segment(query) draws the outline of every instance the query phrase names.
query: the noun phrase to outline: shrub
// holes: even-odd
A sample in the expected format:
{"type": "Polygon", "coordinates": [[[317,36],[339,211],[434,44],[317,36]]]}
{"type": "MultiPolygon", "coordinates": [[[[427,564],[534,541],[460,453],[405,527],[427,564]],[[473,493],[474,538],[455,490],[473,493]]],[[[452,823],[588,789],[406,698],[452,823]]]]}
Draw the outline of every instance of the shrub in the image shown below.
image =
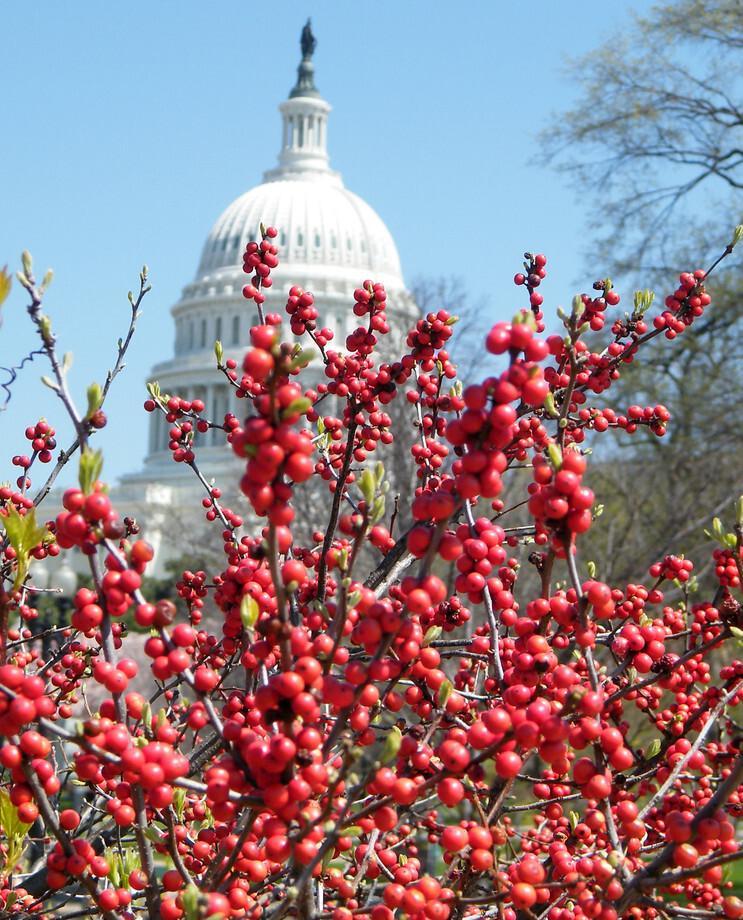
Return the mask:
{"type": "Polygon", "coordinates": [[[146,269],[107,385],[89,388],[85,412],[75,407],[28,255],[19,274],[51,373],[47,380],[74,424],[76,437],[33,498],[31,474],[55,457],[55,431],[44,419],[29,426],[30,454],[13,458],[21,478],[0,490],[4,539],[0,682],[4,911],[54,913],[74,895],[102,917],[327,917],[333,920],[498,916],[500,920],[743,916],[743,905],[726,890],[725,866],[742,856],[734,825],[743,805],[741,730],[730,713],[743,696],[743,663],[733,655],[742,634],[743,506],[714,522],[716,587],[709,596],[695,586],[695,562],[680,554],[638,562],[635,582],[607,584],[591,562],[590,527],[600,508],[591,488],[589,439],[609,429],[664,431],[672,421],[662,404],[595,409],[592,405],[657,336],[672,340],[712,306],[707,278],[743,235],[742,227],[711,269],[685,272],[658,311],[649,292],[637,293],[631,311],[606,319],[621,300],[608,279],[574,300],[558,334],[546,335],[540,289],[546,257],[528,254],[516,281],[529,303],[512,321],[495,323],[484,343],[500,371],[463,388],[447,347],[456,318],[443,311],[420,318],[396,361],[376,357],[389,327],[385,288],[367,280],[353,294],[359,326],[339,350],[321,324],[310,293],[294,287],[286,305],[294,340],[282,341],[282,317],[264,313],[265,292],[278,256],[271,227],[245,251],[246,296],[258,313],[241,366],[216,346],[217,371],[228,378],[245,411],[209,420],[202,405],[152,387],[144,408],[167,417],[173,460],[192,467],[204,486],[204,516],[220,530],[225,556],[221,572],[183,572],[170,597],[152,603],[141,591],[153,551],[107,494],[92,436],[105,423],[104,400],[120,369],[148,283],[146,269]],[[47,557],[76,550],[87,559],[92,587],[80,587],[51,644],[39,644],[34,573],[47,557]],[[197,469],[198,433],[217,426],[245,468],[239,485],[250,512],[231,510],[197,469]],[[408,508],[392,507],[382,458],[394,437],[392,405],[407,405],[418,437],[409,456],[417,487],[408,508]],[[79,486],[65,491],[61,513],[44,523],[38,510],[63,464],[79,456],[79,486]],[[295,491],[314,483],[329,495],[305,522],[295,519],[295,491]],[[128,652],[124,616],[148,630],[145,665],[128,652]],[[312,354],[325,373],[319,386],[303,387],[312,354]],[[129,686],[140,670],[152,672],[149,699],[129,686]],[[100,701],[92,717],[79,704],[90,687],[100,701]],[[595,334],[607,326],[606,345],[594,351],[595,334]]]}

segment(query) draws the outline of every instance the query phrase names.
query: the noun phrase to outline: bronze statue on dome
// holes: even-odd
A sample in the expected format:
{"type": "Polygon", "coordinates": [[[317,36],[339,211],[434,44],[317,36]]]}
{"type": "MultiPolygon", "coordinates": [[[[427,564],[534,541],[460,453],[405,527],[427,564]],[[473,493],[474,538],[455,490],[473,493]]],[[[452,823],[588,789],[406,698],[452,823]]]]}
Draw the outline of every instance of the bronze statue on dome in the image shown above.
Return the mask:
{"type": "Polygon", "coordinates": [[[303,59],[310,59],[313,55],[317,45],[317,41],[312,31],[311,20],[309,17],[302,30],[301,34],[300,43],[303,59]]]}

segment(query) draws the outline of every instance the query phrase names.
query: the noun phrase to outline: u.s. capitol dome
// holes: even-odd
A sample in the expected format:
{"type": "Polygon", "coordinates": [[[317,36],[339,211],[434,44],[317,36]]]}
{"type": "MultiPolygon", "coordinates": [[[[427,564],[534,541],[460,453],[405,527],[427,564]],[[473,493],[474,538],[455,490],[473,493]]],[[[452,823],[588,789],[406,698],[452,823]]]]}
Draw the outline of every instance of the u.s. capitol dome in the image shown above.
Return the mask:
{"type": "MultiPolygon", "coordinates": [[[[272,272],[273,286],[266,290],[266,311],[283,313],[289,289],[296,284],[313,293],[322,325],[335,330],[334,347],[343,348],[346,336],[358,326],[353,311],[353,290],[367,278],[384,284],[388,294],[388,315],[394,338],[400,338],[420,313],[411,294],[406,289],[396,245],[386,225],[370,205],[345,187],[340,173],[331,168],[328,152],[328,121],[331,107],[315,87],[312,54],[316,43],[307,24],[302,37],[302,57],[295,86],[279,108],[282,122],[281,146],[277,166],[265,172],[262,183],[239,196],[218,217],[206,239],[194,280],[187,284],[171,312],[175,323],[174,357],[155,365],[149,379],[158,382],[161,392],[204,401],[206,416],[219,423],[227,412],[245,413],[245,402],[234,400],[230,386],[215,368],[214,343],[221,341],[225,355],[240,361],[248,340],[248,329],[256,321],[255,306],[244,299],[241,292],[247,279],[242,270],[242,254],[249,240],[259,238],[260,225],[277,227],[280,265],[272,272]]],[[[160,412],[151,414],[147,454],[141,471],[125,476],[113,495],[121,513],[137,516],[161,558],[168,539],[158,524],[163,512],[175,505],[192,508],[197,516],[203,488],[190,468],[174,462],[168,448],[169,426],[160,412]]],[[[204,477],[224,487],[237,483],[240,467],[217,429],[196,437],[197,462],[204,477]]],[[[314,372],[318,381],[323,377],[320,366],[314,372]]]]}

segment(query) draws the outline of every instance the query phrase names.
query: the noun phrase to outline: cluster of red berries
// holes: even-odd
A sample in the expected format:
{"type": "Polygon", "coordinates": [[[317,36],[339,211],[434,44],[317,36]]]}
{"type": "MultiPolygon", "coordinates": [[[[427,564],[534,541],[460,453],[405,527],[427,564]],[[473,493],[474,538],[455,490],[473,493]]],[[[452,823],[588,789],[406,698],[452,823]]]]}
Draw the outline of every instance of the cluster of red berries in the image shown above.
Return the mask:
{"type": "Polygon", "coordinates": [[[642,674],[650,673],[656,663],[661,661],[666,654],[666,647],[665,643],[668,633],[664,627],[652,624],[639,626],[633,623],[625,623],[612,643],[612,648],[616,655],[623,659],[629,656],[635,669],[642,674]]]}
{"type": "Polygon", "coordinates": [[[743,568],[743,547],[737,551],[728,549],[716,548],[713,552],[713,557],[715,564],[715,574],[720,584],[727,588],[738,588],[741,583],[741,578],[740,573],[743,568]]]}
{"type": "MultiPolygon", "coordinates": [[[[441,350],[452,336],[455,319],[447,310],[440,310],[435,313],[431,312],[417,321],[415,326],[407,335],[406,344],[414,361],[419,362],[433,359],[434,355],[441,350]]],[[[431,370],[432,366],[424,369],[431,370]]]]}
{"type": "MultiPolygon", "coordinates": [[[[445,311],[431,312],[410,331],[400,360],[378,363],[378,346],[388,327],[384,286],[366,281],[354,294],[354,312],[362,322],[341,350],[330,350],[311,294],[295,286],[286,302],[292,333],[312,337],[321,349],[326,378],[316,391],[301,387],[302,357],[296,345],[280,342],[280,317],[270,314],[252,328],[245,355],[219,366],[251,408],[243,417],[225,416],[226,439],[246,466],[240,487],[266,525],[240,537],[241,518],[221,505],[222,492],[214,485],[202,497],[203,512],[221,531],[225,560],[221,572],[183,571],[173,600],[146,601],[141,581],[154,552],[115,511],[100,483],[67,491],[54,527],[59,547],[102,553],[94,588],[80,587],[50,655],[31,628],[33,585],[4,592],[1,606],[13,612],[0,667],[0,760],[10,803],[24,822],[46,821],[42,788],[68,841],[47,852],[47,884],[52,891],[84,882],[97,910],[133,915],[151,894],[163,920],[197,915],[257,919],[282,905],[340,920],[442,920],[470,913],[580,920],[658,920],[661,911],[640,902],[619,906],[635,889],[626,883],[657,861],[661,872],[680,868],[664,897],[684,900],[688,911],[741,920],[740,904],[724,896],[723,863],[736,854],[734,820],[743,806],[743,787],[733,788],[740,755],[738,728],[726,712],[743,700],[743,662],[729,657],[715,670],[706,654],[729,638],[741,620],[737,551],[717,550],[714,558],[723,591],[688,608],[660,590],[662,580],[687,581],[694,567],[681,556],[668,556],[650,568],[651,584],[615,584],[586,574],[578,537],[591,526],[594,495],[584,483],[587,455],[578,446],[590,431],[646,426],[661,435],[669,419],[666,407],[631,405],[626,412],[589,407],[586,393],[608,388],[645,333],[634,313],[605,351],[594,353],[580,339],[585,324],[597,331],[619,298],[607,280],[578,302],[566,336],[542,337],[541,293],[547,259],[529,254],[515,282],[528,288],[531,310],[491,329],[485,346],[509,366],[461,391],[448,350],[454,319],[445,311]],[[417,483],[408,507],[413,524],[397,542],[378,511],[382,474],[375,466],[373,499],[364,466],[370,454],[393,439],[387,407],[402,387],[414,418],[417,483]],[[56,730],[72,751],[66,770],[97,799],[100,831],[150,848],[171,867],[149,879],[143,867],[120,872],[115,849],[101,855],[77,812],[56,806],[63,785],[51,745],[56,730]],[[310,520],[306,536],[294,523],[298,484],[316,475],[334,491],[329,526],[310,520]],[[143,631],[143,655],[158,686],[150,701],[132,687],[142,663],[125,650],[127,612],[143,631]],[[499,497],[513,467],[531,470],[526,502],[499,497]],[[96,716],[71,724],[88,680],[96,685],[96,716]],[[637,717],[658,735],[658,746],[630,744],[637,717]],[[443,851],[444,874],[425,875],[426,844],[443,851]],[[330,394],[343,404],[320,421],[321,400],[330,394]],[[215,635],[204,612],[213,600],[222,621],[215,635]],[[367,579],[360,574],[370,543],[377,566],[367,579]],[[528,581],[522,543],[537,577],[528,581]],[[527,523],[505,517],[520,507],[527,523]],[[304,902],[321,890],[324,904],[304,902]]],[[[210,427],[201,400],[148,399],[147,409],[166,412],[175,460],[190,461],[197,435],[210,427]]],[[[246,297],[261,305],[278,261],[271,227],[245,253],[246,297]]],[[[694,315],[703,278],[683,278],[674,317],[694,315]]],[[[0,487],[4,515],[32,507],[22,491],[0,487]]],[[[11,579],[28,547],[2,549],[11,579]]]]}
{"type": "Polygon", "coordinates": [[[286,378],[286,360],[289,356],[279,348],[276,327],[265,325],[251,328],[252,349],[245,355],[244,366],[253,377],[265,383],[270,377],[275,386],[253,399],[257,415],[247,419],[243,427],[234,429],[230,436],[231,447],[238,456],[249,458],[240,487],[259,516],[268,515],[272,523],[286,525],[293,519],[293,511],[289,503],[292,491],[291,482],[300,483],[308,479],[315,469],[310,457],[314,449],[309,431],[298,431],[293,427],[310,406],[299,387],[286,378]]]}
{"type": "Polygon", "coordinates": [[[533,255],[527,251],[524,255],[524,272],[517,273],[514,277],[514,283],[518,286],[525,285],[529,293],[530,305],[538,325],[538,331],[543,331],[543,316],[541,309],[543,302],[543,296],[536,290],[546,276],[546,270],[547,258],[542,254],[533,255]]]}
{"type": "Polygon", "coordinates": [[[648,570],[651,577],[661,580],[667,580],[672,581],[677,580],[683,583],[688,581],[694,568],[692,560],[683,557],[672,555],[667,555],[662,560],[651,565],[648,570]]]}
{"type": "MultiPolygon", "coordinates": [[[[538,525],[557,534],[564,529],[569,534],[580,534],[588,530],[592,522],[591,510],[594,500],[594,493],[581,482],[586,469],[586,458],[575,449],[567,449],[562,455],[558,468],[540,454],[533,459],[533,481],[528,488],[530,495],[528,506],[530,513],[538,525]]],[[[561,546],[559,538],[556,542],[556,549],[561,546]]]]}
{"type": "Polygon", "coordinates": [[[318,311],[314,304],[314,298],[312,294],[298,286],[294,286],[290,290],[285,310],[290,317],[290,327],[293,334],[299,336],[308,332],[313,334],[314,341],[321,347],[326,346],[334,337],[333,331],[328,328],[317,329],[318,311]]]}
{"type": "Polygon", "coordinates": [[[581,295],[583,310],[581,317],[581,323],[587,323],[592,331],[599,331],[604,327],[606,306],[617,306],[620,301],[620,296],[614,289],[609,279],[594,282],[593,289],[600,292],[599,296],[592,297],[586,294],[581,295]]]}
{"type": "Polygon", "coordinates": [[[103,538],[118,540],[125,534],[125,528],[102,485],[97,483],[93,491],[87,495],[78,488],[70,488],[63,494],[63,506],[65,510],[58,514],[55,520],[55,530],[57,542],[61,547],[67,549],[77,545],[86,555],[92,555],[103,538]]]}
{"type": "MultiPolygon", "coordinates": [[[[46,694],[46,685],[43,679],[36,675],[26,675],[22,668],[15,665],[5,664],[0,666],[0,686],[12,692],[12,697],[0,692],[0,734],[10,737],[16,735],[22,727],[43,718],[50,718],[54,713],[56,708],[53,700],[46,694]]],[[[7,745],[0,749],[0,762],[6,767],[13,766],[7,759],[14,760],[19,754],[7,745]]]]}
{"type": "Polygon", "coordinates": [[[711,304],[711,298],[705,289],[704,282],[706,274],[703,270],[699,269],[693,272],[682,272],[679,277],[679,286],[675,292],[667,297],[665,301],[666,310],[654,318],[653,325],[656,330],[664,330],[664,334],[667,339],[673,339],[691,325],[694,320],[702,316],[705,310],[711,304]]]}
{"type": "Polygon", "coordinates": [[[264,232],[260,243],[251,240],[247,245],[243,257],[243,270],[247,275],[252,275],[251,282],[243,287],[242,293],[245,298],[253,301],[259,306],[265,302],[265,295],[260,288],[268,288],[272,286],[273,280],[270,276],[271,271],[279,265],[278,248],[270,241],[277,237],[278,231],[273,227],[267,227],[264,232]]]}
{"type": "Polygon", "coordinates": [[[25,438],[31,442],[33,457],[25,455],[15,455],[12,459],[12,464],[27,470],[35,458],[44,463],[49,463],[53,457],[52,452],[57,445],[55,436],[56,432],[45,419],[41,419],[35,425],[27,427],[25,431],[25,438]]]}

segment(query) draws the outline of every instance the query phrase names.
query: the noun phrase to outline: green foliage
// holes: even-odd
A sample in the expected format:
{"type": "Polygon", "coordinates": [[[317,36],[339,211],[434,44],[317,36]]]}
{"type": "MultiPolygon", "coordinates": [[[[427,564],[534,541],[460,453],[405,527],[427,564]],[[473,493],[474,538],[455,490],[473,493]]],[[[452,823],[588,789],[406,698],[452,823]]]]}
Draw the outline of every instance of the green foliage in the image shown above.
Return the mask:
{"type": "Polygon", "coordinates": [[[105,851],[104,856],[110,867],[110,880],[115,887],[129,888],[129,875],[135,870],[141,868],[141,863],[136,845],[132,844],[121,848],[110,848],[105,851]]]}
{"type": "Polygon", "coordinates": [[[6,850],[0,876],[5,877],[12,872],[23,856],[27,842],[30,825],[20,820],[16,809],[10,800],[10,796],[6,789],[0,789],[0,828],[2,829],[6,850]]]}
{"type": "Polygon", "coordinates": [[[260,609],[254,598],[251,595],[247,594],[241,598],[240,611],[242,624],[245,629],[253,629],[258,620],[260,613],[260,609]]]}
{"type": "Polygon", "coordinates": [[[393,726],[389,731],[386,737],[380,756],[380,762],[383,764],[388,763],[396,758],[402,743],[402,732],[397,726],[393,726]]]}
{"type": "Polygon", "coordinates": [[[30,561],[30,551],[39,544],[48,533],[45,525],[37,525],[34,507],[21,516],[15,506],[10,504],[3,522],[7,539],[15,551],[17,566],[14,588],[18,589],[23,583],[28,573],[30,561]]]}
{"type": "Polygon", "coordinates": [[[87,410],[86,417],[89,418],[93,416],[101,406],[103,399],[103,392],[101,386],[96,381],[88,387],[87,394],[87,410]]]}
{"type": "Polygon", "coordinates": [[[89,449],[85,449],[80,456],[79,467],[79,481],[80,487],[85,495],[92,493],[94,483],[99,479],[102,471],[103,463],[103,453],[99,450],[93,451],[89,449]]]}

